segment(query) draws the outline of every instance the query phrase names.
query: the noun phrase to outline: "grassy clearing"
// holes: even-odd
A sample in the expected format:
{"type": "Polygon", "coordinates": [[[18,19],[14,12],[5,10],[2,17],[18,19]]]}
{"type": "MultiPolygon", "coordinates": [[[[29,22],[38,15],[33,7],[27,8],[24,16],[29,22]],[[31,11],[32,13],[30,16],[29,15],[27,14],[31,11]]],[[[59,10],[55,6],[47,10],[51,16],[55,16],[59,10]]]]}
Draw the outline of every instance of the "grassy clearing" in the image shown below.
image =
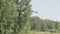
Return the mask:
{"type": "Polygon", "coordinates": [[[30,32],[27,34],[60,34],[60,33],[56,33],[44,32],[30,32]]]}

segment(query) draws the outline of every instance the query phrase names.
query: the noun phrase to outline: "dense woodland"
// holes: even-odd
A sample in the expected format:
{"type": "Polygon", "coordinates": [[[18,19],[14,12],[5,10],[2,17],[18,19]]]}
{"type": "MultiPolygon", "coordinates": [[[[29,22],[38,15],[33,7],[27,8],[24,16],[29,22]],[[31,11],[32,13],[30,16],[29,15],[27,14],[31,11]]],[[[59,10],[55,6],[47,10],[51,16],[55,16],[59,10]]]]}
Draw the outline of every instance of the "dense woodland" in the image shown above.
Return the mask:
{"type": "Polygon", "coordinates": [[[32,30],[37,31],[41,31],[46,32],[55,31],[59,31],[60,33],[60,22],[59,21],[55,21],[47,19],[42,19],[37,16],[33,16],[32,18],[31,16],[31,30],[34,31],[32,30]]]}
{"type": "Polygon", "coordinates": [[[31,17],[32,12],[31,8],[32,10],[30,2],[32,0],[0,0],[0,34],[26,34],[30,31],[37,31],[50,32],[48,31],[53,30],[60,31],[60,22],[56,21],[53,21],[46,19],[45,20],[41,19],[38,17],[37,16],[31,17]]]}

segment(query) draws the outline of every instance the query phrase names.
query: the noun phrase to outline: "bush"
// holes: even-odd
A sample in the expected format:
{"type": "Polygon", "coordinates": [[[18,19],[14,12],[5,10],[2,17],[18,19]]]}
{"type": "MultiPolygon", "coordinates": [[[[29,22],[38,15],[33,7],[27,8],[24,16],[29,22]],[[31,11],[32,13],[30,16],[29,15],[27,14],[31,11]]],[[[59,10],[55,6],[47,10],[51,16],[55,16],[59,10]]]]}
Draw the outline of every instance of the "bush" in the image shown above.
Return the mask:
{"type": "Polygon", "coordinates": [[[59,31],[56,29],[51,29],[50,32],[53,33],[57,33],[59,31]]]}

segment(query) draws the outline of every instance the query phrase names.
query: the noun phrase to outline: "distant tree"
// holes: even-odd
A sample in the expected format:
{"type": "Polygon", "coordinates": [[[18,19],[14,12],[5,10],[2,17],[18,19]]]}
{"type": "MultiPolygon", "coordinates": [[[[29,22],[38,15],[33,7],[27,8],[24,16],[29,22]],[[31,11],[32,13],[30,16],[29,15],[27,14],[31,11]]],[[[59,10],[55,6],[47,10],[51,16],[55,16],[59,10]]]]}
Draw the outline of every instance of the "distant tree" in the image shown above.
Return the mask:
{"type": "Polygon", "coordinates": [[[40,31],[41,25],[40,27],[41,22],[40,24],[41,21],[39,17],[37,16],[33,16],[35,17],[31,17],[31,30],[32,30],[40,31]]]}
{"type": "Polygon", "coordinates": [[[31,18],[31,30],[40,31],[46,31],[44,32],[48,31],[46,32],[52,31],[53,32],[56,31],[60,31],[60,27],[59,29],[60,25],[59,26],[60,22],[56,21],[53,21],[48,19],[44,19],[44,20],[39,18],[38,16],[34,16],[32,17],[31,18]],[[53,30],[54,30],[55,31],[53,31],[53,30]]]}

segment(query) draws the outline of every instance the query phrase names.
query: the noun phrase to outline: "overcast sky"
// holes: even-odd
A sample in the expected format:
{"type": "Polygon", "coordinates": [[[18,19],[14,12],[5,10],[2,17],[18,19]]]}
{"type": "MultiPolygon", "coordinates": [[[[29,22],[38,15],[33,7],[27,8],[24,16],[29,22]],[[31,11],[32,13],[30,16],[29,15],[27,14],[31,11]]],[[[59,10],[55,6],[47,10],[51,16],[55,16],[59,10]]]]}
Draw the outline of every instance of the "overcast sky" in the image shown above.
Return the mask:
{"type": "MultiPolygon", "coordinates": [[[[47,19],[55,20],[60,21],[60,0],[32,0],[31,2],[32,6],[32,10],[38,11],[40,13],[37,14],[40,18],[47,19]]],[[[35,15],[36,15],[36,14],[32,14],[35,15]]]]}

